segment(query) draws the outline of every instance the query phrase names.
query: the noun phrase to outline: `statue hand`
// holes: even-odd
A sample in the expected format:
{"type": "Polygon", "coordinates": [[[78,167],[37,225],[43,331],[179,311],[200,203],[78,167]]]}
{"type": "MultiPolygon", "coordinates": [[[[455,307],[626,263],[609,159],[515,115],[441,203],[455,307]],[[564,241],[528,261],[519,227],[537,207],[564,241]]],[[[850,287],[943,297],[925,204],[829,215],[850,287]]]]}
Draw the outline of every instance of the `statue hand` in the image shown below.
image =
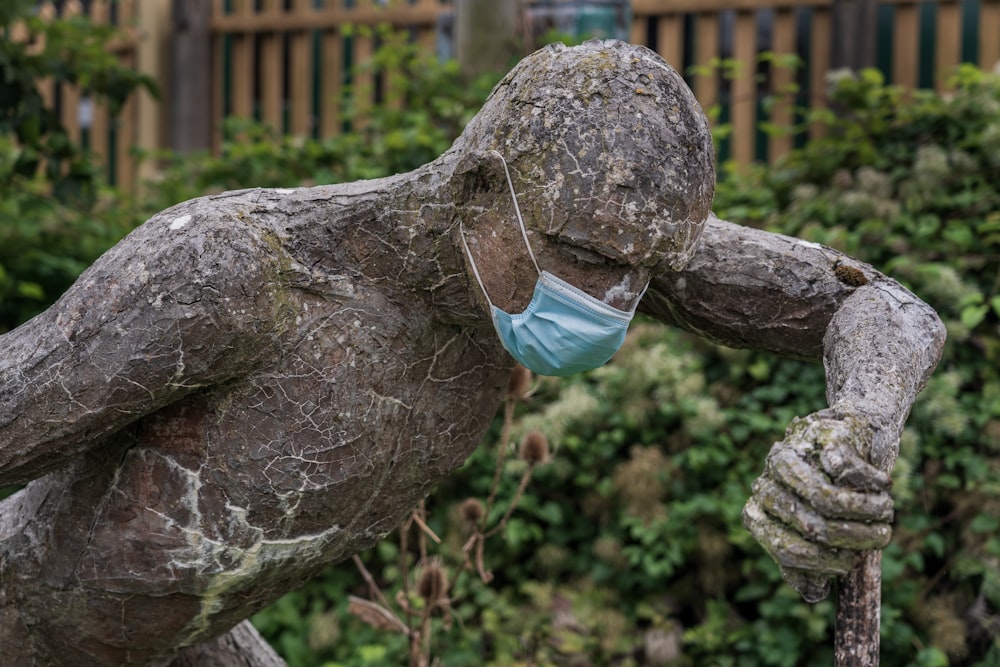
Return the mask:
{"type": "Polygon", "coordinates": [[[827,596],[833,578],[847,573],[856,563],[861,551],[884,548],[890,540],[894,501],[890,495],[891,477],[868,462],[874,431],[865,419],[826,410],[793,421],[788,428],[784,440],[775,444],[768,455],[764,472],[753,484],[751,497],[743,511],[743,524],[779,565],[783,576],[808,602],[817,602],[827,596]]]}

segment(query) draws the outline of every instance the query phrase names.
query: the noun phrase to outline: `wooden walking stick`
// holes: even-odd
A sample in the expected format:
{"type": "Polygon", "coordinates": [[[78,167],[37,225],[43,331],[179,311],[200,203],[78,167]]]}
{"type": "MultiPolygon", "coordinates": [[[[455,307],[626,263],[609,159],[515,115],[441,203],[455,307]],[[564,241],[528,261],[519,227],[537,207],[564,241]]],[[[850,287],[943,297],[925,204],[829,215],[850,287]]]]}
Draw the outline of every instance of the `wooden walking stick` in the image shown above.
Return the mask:
{"type": "Polygon", "coordinates": [[[879,663],[880,640],[881,572],[881,550],[864,552],[855,568],[841,578],[838,584],[838,595],[835,625],[835,667],[876,667],[879,663]]]}
{"type": "MultiPolygon", "coordinates": [[[[835,667],[878,667],[880,660],[881,564],[882,560],[882,550],[873,550],[862,553],[859,561],[853,569],[838,581],[838,594],[835,624],[835,667]]],[[[878,467],[887,474],[891,474],[895,457],[882,462],[878,467]]]]}

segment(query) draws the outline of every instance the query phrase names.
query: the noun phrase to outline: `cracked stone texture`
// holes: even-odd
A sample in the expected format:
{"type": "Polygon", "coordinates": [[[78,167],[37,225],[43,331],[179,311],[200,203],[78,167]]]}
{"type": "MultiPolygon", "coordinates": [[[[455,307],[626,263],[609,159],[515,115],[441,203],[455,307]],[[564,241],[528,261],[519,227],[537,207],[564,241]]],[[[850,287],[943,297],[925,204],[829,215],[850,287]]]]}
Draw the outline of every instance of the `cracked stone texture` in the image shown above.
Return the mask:
{"type": "Polygon", "coordinates": [[[651,278],[641,311],[723,343],[828,361],[831,404],[858,404],[880,424],[899,428],[940,351],[940,323],[923,302],[874,270],[820,246],[735,226],[708,216],[715,180],[708,121],[680,77],[650,50],[617,42],[590,42],[580,47],[548,47],[523,60],[500,84],[448,153],[416,171],[378,180],[310,188],[245,190],[191,200],[159,213],[100,258],[53,307],[0,339],[0,483],[28,483],[0,505],[0,652],[10,664],[188,664],[242,649],[249,664],[274,664],[241,621],[336,561],[378,542],[444,476],[460,465],[478,443],[500,403],[513,362],[501,347],[459,241],[461,225],[495,304],[510,311],[528,303],[536,277],[524,250],[501,168],[488,152],[494,148],[506,157],[539,265],[618,307],[628,307],[651,278]],[[836,268],[846,263],[869,279],[862,287],[838,280],[836,268]]]}

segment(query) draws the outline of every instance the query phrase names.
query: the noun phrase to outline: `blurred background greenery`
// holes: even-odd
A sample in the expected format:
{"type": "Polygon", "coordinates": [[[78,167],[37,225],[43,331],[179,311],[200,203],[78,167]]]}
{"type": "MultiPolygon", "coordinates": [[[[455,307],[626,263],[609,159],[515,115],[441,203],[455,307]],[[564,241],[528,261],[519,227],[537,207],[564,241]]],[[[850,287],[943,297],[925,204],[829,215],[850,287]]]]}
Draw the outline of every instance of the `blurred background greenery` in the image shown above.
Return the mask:
{"type": "MultiPolygon", "coordinates": [[[[831,664],[834,599],[807,606],[781,581],[776,567],[740,525],[740,511],[767,452],[791,419],[824,406],[824,380],[821,366],[718,347],[651,322],[638,322],[613,364],[567,380],[539,379],[512,412],[511,444],[535,428],[545,433],[554,451],[550,461],[538,467],[504,531],[485,540],[484,561],[495,577],[488,585],[461,567],[470,524],[462,509],[468,498],[487,499],[497,460],[501,418],[478,451],[427,499],[426,523],[443,542],[426,547],[452,583],[447,608],[435,611],[430,655],[439,665],[648,665],[791,666],[831,664]]],[[[772,166],[721,167],[715,208],[720,217],[837,247],[900,280],[937,309],[950,333],[941,365],[912,412],[895,473],[896,522],[892,544],[884,551],[883,664],[889,666],[1000,666],[1000,84],[1000,75],[962,66],[947,93],[898,90],[871,69],[833,79],[831,111],[802,116],[802,122],[824,121],[828,130],[772,166]]],[[[405,102],[377,105],[363,129],[326,140],[289,138],[247,121],[230,121],[220,155],[155,155],[163,169],[138,197],[107,186],[84,147],[73,145],[29,85],[55,65],[0,40],[0,332],[14,327],[50,304],[98,254],[153,213],[186,198],[233,188],[339,182],[387,175],[416,167],[442,153],[481,104],[497,75],[464,80],[453,62],[442,62],[400,41],[390,41],[376,56],[406,67],[395,92],[405,102]]],[[[349,597],[373,595],[354,563],[336,565],[254,617],[253,622],[292,666],[406,665],[410,649],[403,633],[374,627],[348,611],[349,597]]],[[[395,535],[360,558],[399,616],[427,603],[408,581],[425,570],[414,531],[408,531],[405,551],[395,535]]],[[[59,28],[81,54],[60,75],[83,79],[95,94],[118,100],[150,84],[98,55],[101,34],[83,21],[59,28]]],[[[512,455],[503,464],[493,522],[508,508],[527,463],[512,455]]]]}

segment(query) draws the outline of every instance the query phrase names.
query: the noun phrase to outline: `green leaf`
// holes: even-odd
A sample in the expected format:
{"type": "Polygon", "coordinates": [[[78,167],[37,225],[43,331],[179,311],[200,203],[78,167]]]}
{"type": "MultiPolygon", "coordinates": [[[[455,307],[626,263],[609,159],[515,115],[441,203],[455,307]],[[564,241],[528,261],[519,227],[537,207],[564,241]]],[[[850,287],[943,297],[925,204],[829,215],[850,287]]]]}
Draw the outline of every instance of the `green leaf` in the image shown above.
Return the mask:
{"type": "Polygon", "coordinates": [[[24,298],[39,301],[45,301],[45,292],[42,286],[35,282],[21,281],[17,283],[17,291],[18,295],[24,298]]]}
{"type": "Polygon", "coordinates": [[[935,556],[939,558],[945,553],[946,546],[945,541],[942,535],[938,533],[929,533],[924,539],[924,546],[935,556]]]}
{"type": "Polygon", "coordinates": [[[1000,529],[1000,519],[991,515],[985,514],[979,514],[970,522],[969,527],[970,530],[977,533],[993,533],[1000,529]]]}
{"type": "Polygon", "coordinates": [[[373,645],[369,644],[358,647],[358,654],[364,664],[383,665],[387,655],[387,650],[385,646],[379,645],[373,645]]]}
{"type": "Polygon", "coordinates": [[[960,317],[961,323],[969,329],[973,329],[981,323],[985,319],[986,315],[989,311],[990,307],[984,304],[980,305],[970,305],[965,307],[961,310],[960,317]]]}

